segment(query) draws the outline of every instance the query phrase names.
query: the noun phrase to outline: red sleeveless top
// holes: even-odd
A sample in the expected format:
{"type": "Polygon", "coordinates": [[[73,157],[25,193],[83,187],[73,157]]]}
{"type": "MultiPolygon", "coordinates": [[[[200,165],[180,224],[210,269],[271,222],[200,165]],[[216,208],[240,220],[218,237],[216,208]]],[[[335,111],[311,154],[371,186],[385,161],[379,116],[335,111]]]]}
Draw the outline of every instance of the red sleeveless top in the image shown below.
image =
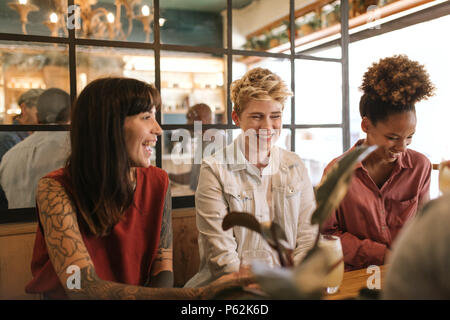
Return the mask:
{"type": "MultiPolygon", "coordinates": [[[[165,196],[168,188],[169,180],[166,172],[159,168],[152,166],[148,168],[137,168],[136,174],[137,180],[133,203],[125,213],[124,218],[113,227],[109,235],[102,237],[97,237],[92,234],[79,213],[77,213],[78,223],[83,240],[93,262],[97,275],[104,280],[133,285],[143,285],[147,279],[159,245],[161,227],[165,196]]],[[[42,293],[53,299],[68,299],[49,258],[41,224],[38,218],[39,223],[36,235],[31,265],[33,278],[25,289],[27,293],[42,293]]],[[[66,169],[60,169],[50,173],[45,177],[57,180],[71,197],[71,183],[66,169]]]]}

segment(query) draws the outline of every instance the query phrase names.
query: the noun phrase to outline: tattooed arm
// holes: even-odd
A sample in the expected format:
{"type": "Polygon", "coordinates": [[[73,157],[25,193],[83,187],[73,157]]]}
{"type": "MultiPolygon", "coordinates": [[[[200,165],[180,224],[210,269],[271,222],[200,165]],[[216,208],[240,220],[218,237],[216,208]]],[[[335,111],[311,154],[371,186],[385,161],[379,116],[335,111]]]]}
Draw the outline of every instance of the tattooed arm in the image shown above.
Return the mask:
{"type": "Polygon", "coordinates": [[[159,244],[158,253],[153,263],[148,281],[147,282],[146,286],[163,288],[169,287],[173,287],[173,248],[172,244],[173,242],[172,219],[171,213],[172,209],[171,202],[171,194],[170,185],[169,185],[165,198],[159,244]]]}
{"type": "Polygon", "coordinates": [[[201,298],[214,288],[192,288],[188,289],[168,288],[149,288],[123,284],[100,279],[97,275],[92,261],[81,236],[74,206],[61,184],[53,179],[45,178],[38,182],[37,203],[39,210],[39,217],[43,228],[48,254],[56,272],[69,298],[76,299],[192,299],[201,298]],[[72,275],[65,272],[73,264],[80,268],[81,289],[69,289],[67,285],[68,277],[72,275]]]}

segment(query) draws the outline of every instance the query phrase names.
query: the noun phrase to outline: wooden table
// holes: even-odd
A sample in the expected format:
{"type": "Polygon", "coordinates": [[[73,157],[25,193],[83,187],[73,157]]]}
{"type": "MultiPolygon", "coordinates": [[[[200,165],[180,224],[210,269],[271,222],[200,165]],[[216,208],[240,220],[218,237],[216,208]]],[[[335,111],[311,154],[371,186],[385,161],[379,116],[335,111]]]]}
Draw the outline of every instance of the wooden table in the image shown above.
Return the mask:
{"type": "MultiPolygon", "coordinates": [[[[368,272],[366,268],[361,269],[353,271],[345,272],[342,284],[339,289],[338,292],[332,295],[328,295],[323,299],[330,300],[338,300],[343,299],[354,298],[358,296],[359,292],[362,288],[367,288],[367,280],[375,274],[368,272]]],[[[380,266],[381,276],[381,289],[383,288],[384,282],[384,278],[386,270],[386,266],[380,266]]]]}

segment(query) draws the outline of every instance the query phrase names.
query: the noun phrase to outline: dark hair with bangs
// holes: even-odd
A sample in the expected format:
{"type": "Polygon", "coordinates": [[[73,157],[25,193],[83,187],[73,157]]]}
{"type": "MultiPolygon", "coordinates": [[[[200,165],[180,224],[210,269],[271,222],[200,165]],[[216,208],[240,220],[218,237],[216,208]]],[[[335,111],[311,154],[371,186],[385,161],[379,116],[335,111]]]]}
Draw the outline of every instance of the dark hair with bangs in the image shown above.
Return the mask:
{"type": "Polygon", "coordinates": [[[73,189],[71,194],[80,213],[92,233],[98,236],[105,236],[115,224],[120,221],[124,211],[131,205],[133,197],[133,186],[129,176],[131,167],[126,148],[124,136],[124,125],[125,117],[149,111],[153,108],[159,109],[161,103],[160,94],[154,86],[138,80],[126,78],[102,78],[92,82],[85,87],[78,97],[72,110],[71,119],[71,152],[66,167],[70,175],[73,189]]]}

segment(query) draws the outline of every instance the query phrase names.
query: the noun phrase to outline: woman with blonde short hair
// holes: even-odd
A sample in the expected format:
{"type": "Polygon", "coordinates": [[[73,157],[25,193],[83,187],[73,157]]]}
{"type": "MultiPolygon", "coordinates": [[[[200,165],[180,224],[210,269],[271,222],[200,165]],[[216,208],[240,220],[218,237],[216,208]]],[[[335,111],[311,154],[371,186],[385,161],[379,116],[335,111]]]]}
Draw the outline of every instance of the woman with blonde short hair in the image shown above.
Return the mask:
{"type": "Polygon", "coordinates": [[[270,260],[275,266],[280,264],[277,256],[259,234],[241,227],[236,227],[227,231],[222,231],[222,221],[228,211],[246,212],[254,216],[259,222],[276,221],[286,232],[288,245],[293,249],[294,262],[298,263],[313,244],[317,230],[310,225],[310,217],[315,206],[313,189],[304,164],[298,155],[275,146],[275,142],[279,137],[282,126],[282,114],[286,98],[293,95],[281,78],[267,69],[256,68],[249,71],[240,79],[233,82],[231,86],[231,96],[233,104],[232,119],[243,131],[232,143],[222,150],[203,160],[197,189],[195,197],[197,214],[197,225],[199,232],[200,270],[185,286],[193,287],[204,285],[224,274],[239,271],[242,253],[247,250],[266,250],[270,260]]]}

